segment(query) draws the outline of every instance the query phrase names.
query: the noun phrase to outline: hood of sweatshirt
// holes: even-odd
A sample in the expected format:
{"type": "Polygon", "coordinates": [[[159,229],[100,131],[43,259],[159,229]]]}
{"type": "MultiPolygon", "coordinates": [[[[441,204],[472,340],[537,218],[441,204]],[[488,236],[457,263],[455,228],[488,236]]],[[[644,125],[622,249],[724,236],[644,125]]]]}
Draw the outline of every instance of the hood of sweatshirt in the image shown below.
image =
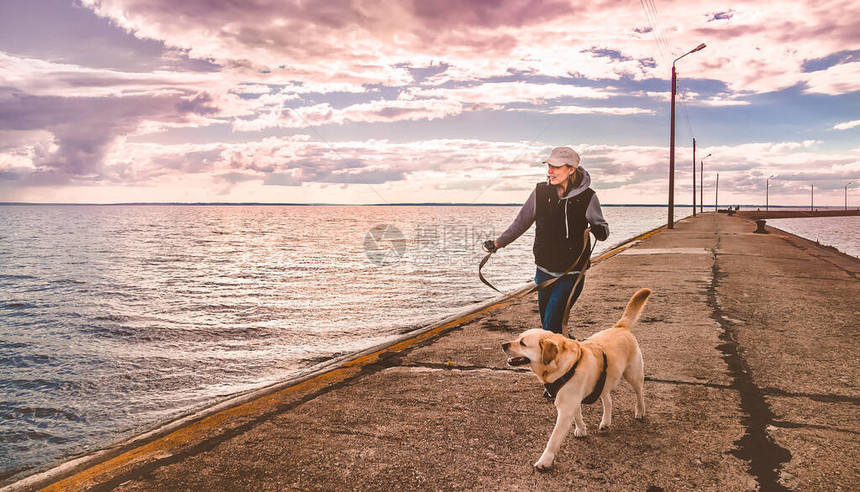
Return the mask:
{"type": "Polygon", "coordinates": [[[583,178],[579,186],[573,189],[567,191],[567,193],[561,199],[567,199],[571,198],[580,194],[590,187],[591,181],[590,175],[586,169],[579,167],[583,174],[583,178]]]}

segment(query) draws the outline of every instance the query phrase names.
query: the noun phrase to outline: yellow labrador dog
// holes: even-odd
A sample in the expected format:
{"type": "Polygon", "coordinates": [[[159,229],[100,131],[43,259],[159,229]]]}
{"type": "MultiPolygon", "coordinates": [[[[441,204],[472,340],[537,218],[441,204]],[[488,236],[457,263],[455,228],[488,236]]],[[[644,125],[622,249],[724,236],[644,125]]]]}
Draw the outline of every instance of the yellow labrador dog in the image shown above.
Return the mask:
{"type": "Polygon", "coordinates": [[[554,397],[557,410],[557,421],[544,451],[534,466],[541,471],[549,469],[562,442],[570,431],[571,424],[575,423],[574,436],[586,437],[586,426],[581,415],[581,403],[593,403],[599,396],[603,405],[603,414],[599,429],[611,426],[612,402],[610,392],[616,388],[622,377],[632,386],[637,398],[635,418],[643,419],[645,409],[643,392],[644,378],[643,360],[637,340],[630,330],[642,311],[651,293],[650,289],[641,289],[630,299],[620,320],[612,328],[601,331],[580,342],[542,329],[532,329],[525,332],[516,340],[503,343],[502,348],[509,357],[507,361],[510,366],[519,366],[529,364],[531,369],[545,385],[548,393],[554,397]]]}

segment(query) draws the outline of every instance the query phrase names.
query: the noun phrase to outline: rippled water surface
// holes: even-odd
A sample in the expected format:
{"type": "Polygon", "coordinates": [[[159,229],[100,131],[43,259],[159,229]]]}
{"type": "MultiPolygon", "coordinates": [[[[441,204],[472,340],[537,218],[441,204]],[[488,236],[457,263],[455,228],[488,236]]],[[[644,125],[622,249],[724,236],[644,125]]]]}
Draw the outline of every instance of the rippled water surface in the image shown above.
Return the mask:
{"type": "MultiPolygon", "coordinates": [[[[369,347],[497,296],[476,277],[481,240],[499,235],[518,212],[518,207],[81,206],[1,206],[0,219],[0,484],[79,453],[91,451],[234,393],[284,379],[339,355],[369,347]]],[[[531,231],[496,256],[485,269],[485,275],[503,291],[510,291],[532,279],[531,231]]],[[[666,222],[666,208],[605,207],[613,234],[595,253],[666,222]]],[[[677,209],[676,218],[687,215],[686,209],[677,209]]]]}

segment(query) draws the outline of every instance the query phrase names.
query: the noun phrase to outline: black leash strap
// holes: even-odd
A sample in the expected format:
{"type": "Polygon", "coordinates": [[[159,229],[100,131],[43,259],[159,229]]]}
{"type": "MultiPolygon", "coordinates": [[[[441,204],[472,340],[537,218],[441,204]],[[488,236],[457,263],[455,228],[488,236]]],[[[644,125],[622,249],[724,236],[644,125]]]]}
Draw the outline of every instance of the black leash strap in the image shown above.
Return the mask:
{"type": "MultiPolygon", "coordinates": [[[[567,300],[561,327],[562,334],[567,334],[568,330],[569,317],[576,291],[579,285],[584,279],[587,269],[590,268],[590,252],[589,255],[589,259],[580,271],[567,300]]],[[[590,250],[593,251],[594,247],[590,250]]]]}
{"type": "Polygon", "coordinates": [[[486,285],[500,293],[503,293],[487,281],[482,274],[482,269],[492,255],[495,251],[489,253],[480,261],[478,269],[478,275],[480,280],[486,285]]]}
{"type": "MultiPolygon", "coordinates": [[[[561,276],[550,279],[539,284],[523,294],[522,296],[528,295],[537,291],[545,288],[557,281],[560,278],[572,272],[582,259],[588,244],[590,228],[585,228],[583,235],[583,248],[577,258],[561,276]]],[[[495,252],[489,252],[479,263],[478,274],[480,280],[489,287],[501,293],[502,292],[487,281],[482,274],[482,269],[489,259],[495,252]]],[[[590,262],[586,262],[581,272],[588,268],[590,262]]],[[[594,248],[594,244],[591,249],[591,252],[594,248]]]]}

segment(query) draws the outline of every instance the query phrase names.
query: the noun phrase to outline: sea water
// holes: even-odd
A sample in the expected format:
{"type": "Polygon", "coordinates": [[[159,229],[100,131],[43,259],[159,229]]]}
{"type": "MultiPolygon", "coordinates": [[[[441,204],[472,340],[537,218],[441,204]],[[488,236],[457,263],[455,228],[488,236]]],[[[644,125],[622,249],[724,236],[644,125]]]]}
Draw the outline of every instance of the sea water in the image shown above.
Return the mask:
{"type": "Polygon", "coordinates": [[[832,246],[842,252],[855,257],[860,257],[860,216],[847,216],[845,217],[824,217],[780,219],[770,219],[766,221],[768,226],[772,226],[790,233],[818,242],[823,245],[832,246]]]}

